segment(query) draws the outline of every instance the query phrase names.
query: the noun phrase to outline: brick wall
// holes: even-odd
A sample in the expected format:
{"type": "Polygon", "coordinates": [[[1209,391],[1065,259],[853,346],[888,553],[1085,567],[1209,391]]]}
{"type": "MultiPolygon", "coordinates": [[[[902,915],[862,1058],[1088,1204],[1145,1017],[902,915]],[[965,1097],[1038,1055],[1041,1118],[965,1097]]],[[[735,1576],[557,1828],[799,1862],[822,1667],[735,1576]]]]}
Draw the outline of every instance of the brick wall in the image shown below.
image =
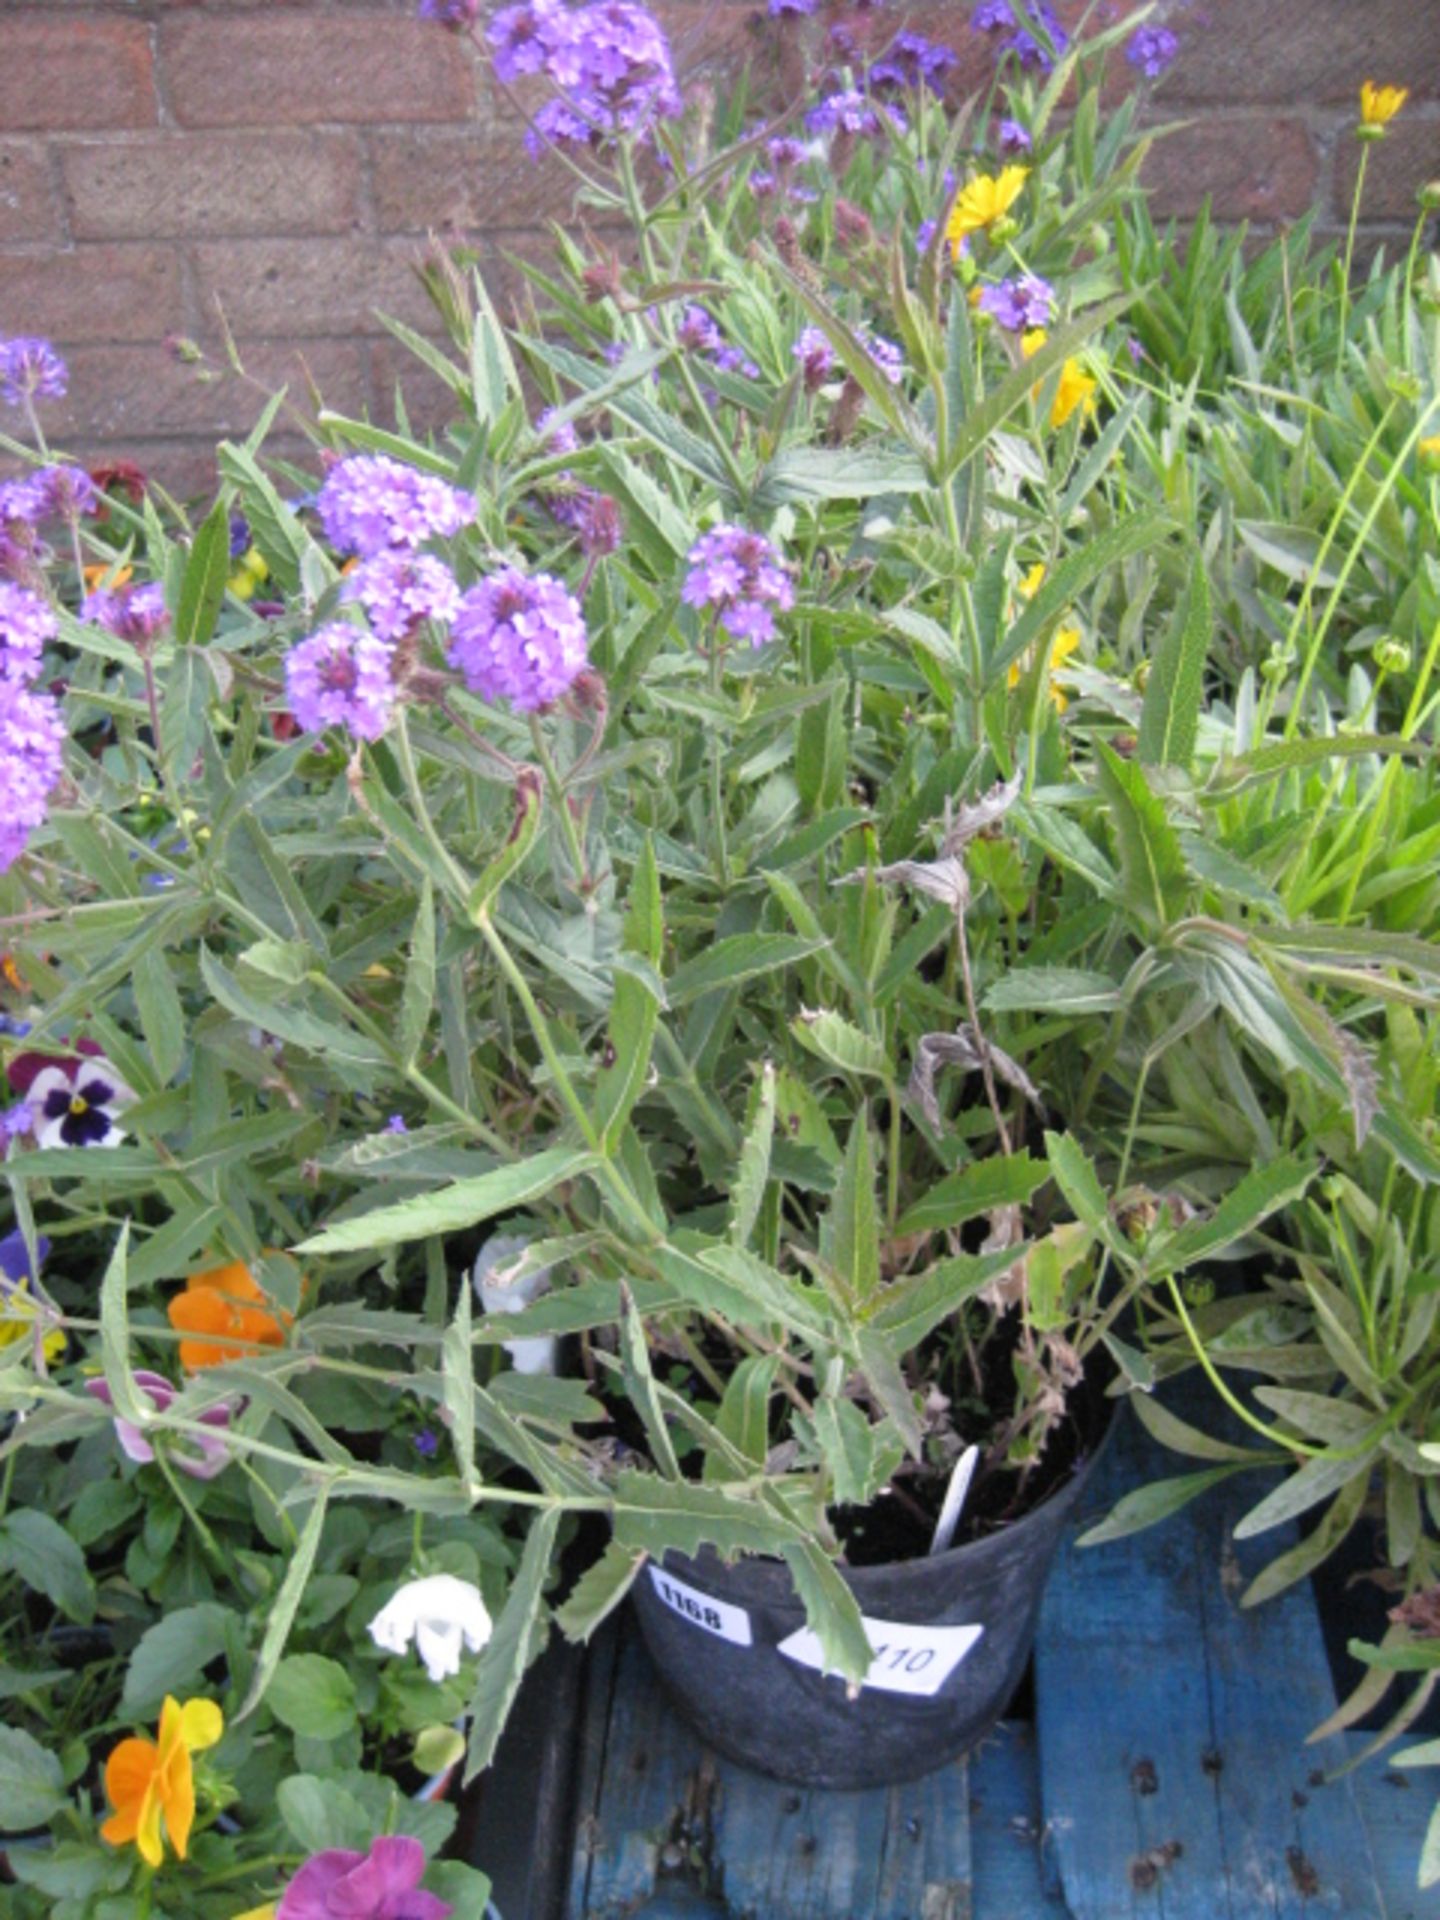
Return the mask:
{"type": "MultiPolygon", "coordinates": [[[[402,356],[373,317],[376,308],[423,327],[430,312],[411,269],[429,229],[464,235],[503,280],[503,252],[529,250],[539,223],[568,209],[567,175],[524,155],[517,125],[461,39],[413,18],[413,0],[0,0],[0,332],[43,332],[59,344],[71,364],[71,394],[46,412],[56,440],[83,455],[128,455],[181,490],[202,480],[209,443],[252,422],[264,388],[289,379],[298,398],[308,372],[333,407],[385,416],[402,356]],[[223,309],[251,379],[198,371],[166,349],[166,335],[193,338],[215,356],[223,309]]],[[[1160,99],[1164,115],[1193,121],[1158,149],[1149,173],[1161,211],[1190,215],[1208,191],[1222,216],[1273,225],[1319,200],[1326,226],[1343,223],[1356,148],[1348,132],[1360,78],[1408,82],[1413,102],[1372,162],[1369,213],[1375,235],[1408,232],[1417,184],[1440,173],[1440,0],[1168,0],[1185,47],[1160,99]]],[[[755,0],[658,0],[685,73],[772,45],[755,0]]],[[[965,30],[971,4],[891,1],[890,14],[962,48],[977,83],[989,73],[988,52],[965,30]]]]}

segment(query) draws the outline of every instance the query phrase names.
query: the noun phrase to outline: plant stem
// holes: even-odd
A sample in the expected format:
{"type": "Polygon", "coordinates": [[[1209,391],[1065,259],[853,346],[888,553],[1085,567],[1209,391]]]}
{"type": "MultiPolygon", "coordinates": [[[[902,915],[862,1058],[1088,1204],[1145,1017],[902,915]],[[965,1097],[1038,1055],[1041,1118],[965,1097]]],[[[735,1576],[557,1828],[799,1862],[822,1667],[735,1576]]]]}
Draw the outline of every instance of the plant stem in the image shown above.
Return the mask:
{"type": "Polygon", "coordinates": [[[1349,292],[1355,242],[1369,159],[1370,141],[1362,143],[1354,192],[1352,198],[1343,262],[1340,292],[1340,307],[1337,337],[1335,369],[1338,374],[1343,366],[1349,310],[1349,292]]]}
{"type": "Polygon", "coordinates": [[[560,817],[575,877],[575,887],[583,896],[590,891],[590,876],[576,821],[570,806],[563,781],[543,735],[538,717],[533,714],[528,717],[535,754],[550,790],[555,809],[560,817]]]}

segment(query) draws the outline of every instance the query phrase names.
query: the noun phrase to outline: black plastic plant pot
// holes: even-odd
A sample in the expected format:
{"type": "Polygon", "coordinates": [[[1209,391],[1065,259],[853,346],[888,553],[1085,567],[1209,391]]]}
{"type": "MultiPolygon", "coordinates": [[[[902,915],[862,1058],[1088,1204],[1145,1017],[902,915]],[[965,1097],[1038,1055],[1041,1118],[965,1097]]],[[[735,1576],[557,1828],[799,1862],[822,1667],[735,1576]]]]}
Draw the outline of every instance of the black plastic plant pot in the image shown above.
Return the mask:
{"type": "Polygon", "coordinates": [[[821,1788],[862,1789],[916,1779],[970,1750],[998,1722],[1023,1675],[1033,1642],[1043,1590],[1057,1549],[1092,1472],[1098,1448],[1042,1502],[1008,1528],[933,1557],[841,1570],[861,1609],[875,1657],[865,1684],[852,1701],[841,1678],[825,1674],[786,1565],[778,1559],[749,1558],[728,1566],[708,1548],[695,1558],[673,1554],[646,1568],[632,1591],[647,1645],[670,1697],[707,1743],[729,1759],[783,1780],[821,1788]]]}

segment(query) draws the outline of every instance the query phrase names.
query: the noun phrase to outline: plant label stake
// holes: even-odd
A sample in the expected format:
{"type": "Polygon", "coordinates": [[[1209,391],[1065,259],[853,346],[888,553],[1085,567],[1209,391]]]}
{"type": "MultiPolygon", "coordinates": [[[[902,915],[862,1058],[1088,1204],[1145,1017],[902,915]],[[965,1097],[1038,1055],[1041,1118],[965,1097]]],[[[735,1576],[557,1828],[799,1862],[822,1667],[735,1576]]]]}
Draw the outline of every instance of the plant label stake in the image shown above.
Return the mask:
{"type": "Polygon", "coordinates": [[[952,1545],[963,1507],[979,1457],[979,1447],[972,1445],[962,1453],[953,1470],[929,1551],[931,1556],[946,1552],[952,1545]]]}

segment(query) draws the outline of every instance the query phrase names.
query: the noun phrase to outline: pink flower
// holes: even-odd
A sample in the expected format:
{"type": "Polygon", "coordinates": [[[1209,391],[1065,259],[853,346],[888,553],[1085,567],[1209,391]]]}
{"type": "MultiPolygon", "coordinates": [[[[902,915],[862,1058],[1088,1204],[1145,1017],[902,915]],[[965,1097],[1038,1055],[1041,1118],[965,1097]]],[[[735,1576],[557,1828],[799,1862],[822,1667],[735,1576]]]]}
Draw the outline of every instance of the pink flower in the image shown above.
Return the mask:
{"type": "Polygon", "coordinates": [[[406,1835],[376,1838],[366,1855],[343,1849],[326,1849],[306,1862],[290,1882],[278,1906],[275,1920],[447,1920],[454,1910],[450,1904],[418,1887],[425,1868],[425,1852],[419,1841],[406,1835]]]}
{"type": "MultiPolygon", "coordinates": [[[[217,1476],[229,1462],[229,1451],[223,1439],[218,1436],[185,1436],[177,1434],[168,1437],[167,1458],[180,1470],[197,1479],[208,1480],[217,1476]]],[[[121,1449],[129,1459],[144,1465],[156,1459],[154,1450],[141,1428],[117,1415],[113,1423],[121,1449]]],[[[147,1370],[137,1370],[132,1377],[143,1398],[158,1412],[167,1411],[175,1396],[175,1390],[165,1378],[147,1370]]],[[[228,1428],[233,1410],[223,1403],[205,1410],[197,1418],[206,1427],[228,1428]]],[[[104,1380],[94,1379],[85,1382],[86,1391],[108,1407],[114,1406],[111,1389],[104,1380]]]]}

